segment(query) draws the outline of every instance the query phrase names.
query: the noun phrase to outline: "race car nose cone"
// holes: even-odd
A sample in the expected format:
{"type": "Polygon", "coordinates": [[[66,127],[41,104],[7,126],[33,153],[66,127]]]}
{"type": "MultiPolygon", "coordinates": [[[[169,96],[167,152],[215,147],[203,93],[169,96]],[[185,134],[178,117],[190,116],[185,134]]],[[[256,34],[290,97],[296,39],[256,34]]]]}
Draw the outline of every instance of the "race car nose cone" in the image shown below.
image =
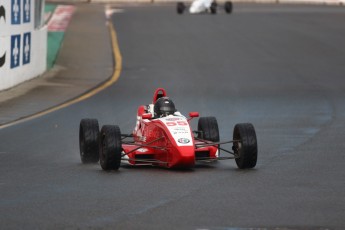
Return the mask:
{"type": "Polygon", "coordinates": [[[174,160],[170,166],[170,167],[179,168],[190,168],[194,167],[195,163],[195,153],[194,146],[190,146],[186,147],[180,147],[178,150],[174,155],[175,155],[174,160]]]}

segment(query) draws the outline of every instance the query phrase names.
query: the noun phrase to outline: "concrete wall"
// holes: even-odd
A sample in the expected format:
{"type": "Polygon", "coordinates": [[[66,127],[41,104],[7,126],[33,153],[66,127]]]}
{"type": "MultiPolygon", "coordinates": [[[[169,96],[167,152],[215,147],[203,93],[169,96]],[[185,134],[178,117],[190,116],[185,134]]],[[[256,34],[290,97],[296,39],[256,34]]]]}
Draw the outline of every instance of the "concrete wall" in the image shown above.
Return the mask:
{"type": "Polygon", "coordinates": [[[38,76],[43,73],[46,69],[47,37],[47,31],[46,27],[42,27],[41,19],[42,11],[40,11],[44,5],[44,0],[0,0],[0,90],[8,89],[20,83],[38,76]],[[35,7],[35,5],[41,5],[39,6],[35,7]],[[40,13],[39,17],[36,16],[40,13]]]}

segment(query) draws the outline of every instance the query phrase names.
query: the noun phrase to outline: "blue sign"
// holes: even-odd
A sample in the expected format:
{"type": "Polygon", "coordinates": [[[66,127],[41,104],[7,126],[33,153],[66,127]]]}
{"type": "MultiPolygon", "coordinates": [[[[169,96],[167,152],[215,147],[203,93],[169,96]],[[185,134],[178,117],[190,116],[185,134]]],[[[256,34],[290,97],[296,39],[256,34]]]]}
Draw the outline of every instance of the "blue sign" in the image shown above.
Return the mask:
{"type": "Polygon", "coordinates": [[[20,63],[20,51],[21,43],[20,45],[21,36],[19,35],[12,35],[11,38],[11,69],[14,68],[18,67],[20,63]]]}
{"type": "Polygon", "coordinates": [[[29,23],[31,19],[31,0],[24,0],[23,11],[23,22],[25,23],[29,23]]]}
{"type": "Polygon", "coordinates": [[[23,65],[30,63],[31,49],[31,33],[24,33],[23,38],[23,65]]]}
{"type": "Polygon", "coordinates": [[[12,24],[20,24],[21,20],[21,0],[12,0],[11,3],[11,18],[12,24]]]}

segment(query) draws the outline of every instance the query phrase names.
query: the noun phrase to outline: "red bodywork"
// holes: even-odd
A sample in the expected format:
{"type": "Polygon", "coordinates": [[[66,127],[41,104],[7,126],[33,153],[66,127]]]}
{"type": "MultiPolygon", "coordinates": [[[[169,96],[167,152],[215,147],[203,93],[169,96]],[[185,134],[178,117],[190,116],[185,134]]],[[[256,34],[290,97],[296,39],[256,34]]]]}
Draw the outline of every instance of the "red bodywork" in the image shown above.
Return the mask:
{"type": "MultiPolygon", "coordinates": [[[[128,161],[129,164],[134,165],[152,165],[170,168],[192,168],[197,160],[216,160],[218,155],[218,145],[205,146],[197,147],[198,144],[204,144],[206,143],[195,139],[194,134],[190,127],[189,121],[194,117],[198,116],[197,112],[190,113],[191,118],[188,119],[181,115],[179,116],[171,115],[163,118],[151,119],[152,115],[145,113],[144,106],[140,106],[138,110],[138,122],[133,134],[133,141],[127,142],[123,141],[122,145],[123,153],[123,159],[128,161]]],[[[166,96],[165,89],[157,89],[154,96],[153,103],[162,95],[166,96]]]]}
{"type": "MultiPolygon", "coordinates": [[[[189,168],[195,165],[196,160],[206,158],[212,158],[216,159],[218,151],[217,146],[211,146],[196,148],[196,143],[200,144],[204,142],[199,142],[194,139],[194,135],[190,128],[187,119],[180,117],[178,121],[180,125],[173,121],[166,121],[166,119],[160,119],[151,120],[145,119],[141,121],[139,130],[135,133],[133,135],[134,142],[127,143],[125,142],[122,144],[123,152],[128,158],[128,162],[132,165],[145,165],[150,164],[168,168],[177,167],[189,168]],[[167,123],[173,126],[172,128],[167,126],[167,123]]],[[[174,119],[174,117],[168,118],[167,119],[174,119]]]]}

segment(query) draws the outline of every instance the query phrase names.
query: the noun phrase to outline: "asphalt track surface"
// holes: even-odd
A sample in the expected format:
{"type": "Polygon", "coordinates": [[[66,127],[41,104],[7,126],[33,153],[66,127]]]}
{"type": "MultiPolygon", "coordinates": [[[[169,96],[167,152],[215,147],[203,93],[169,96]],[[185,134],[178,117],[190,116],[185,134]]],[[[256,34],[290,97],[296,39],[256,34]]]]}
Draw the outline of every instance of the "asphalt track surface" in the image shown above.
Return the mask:
{"type": "Polygon", "coordinates": [[[0,130],[1,147],[0,152],[0,228],[13,229],[226,229],[246,228],[297,229],[345,229],[345,160],[344,156],[345,140],[345,11],[343,7],[280,5],[237,5],[233,15],[176,15],[173,5],[119,6],[125,12],[115,14],[112,18],[118,37],[123,60],[121,76],[115,84],[91,98],[45,116],[0,130]],[[155,87],[165,87],[181,112],[199,111],[202,116],[217,116],[222,140],[231,139],[233,126],[241,122],[250,122],[254,124],[258,136],[259,156],[257,167],[252,170],[238,170],[234,161],[224,161],[211,165],[201,165],[189,170],[170,170],[147,167],[136,168],[122,167],[119,171],[103,172],[99,165],[81,165],[79,156],[78,132],[80,118],[91,117],[98,118],[101,124],[119,124],[123,133],[130,132],[134,126],[136,106],[150,102],[155,87]]]}

